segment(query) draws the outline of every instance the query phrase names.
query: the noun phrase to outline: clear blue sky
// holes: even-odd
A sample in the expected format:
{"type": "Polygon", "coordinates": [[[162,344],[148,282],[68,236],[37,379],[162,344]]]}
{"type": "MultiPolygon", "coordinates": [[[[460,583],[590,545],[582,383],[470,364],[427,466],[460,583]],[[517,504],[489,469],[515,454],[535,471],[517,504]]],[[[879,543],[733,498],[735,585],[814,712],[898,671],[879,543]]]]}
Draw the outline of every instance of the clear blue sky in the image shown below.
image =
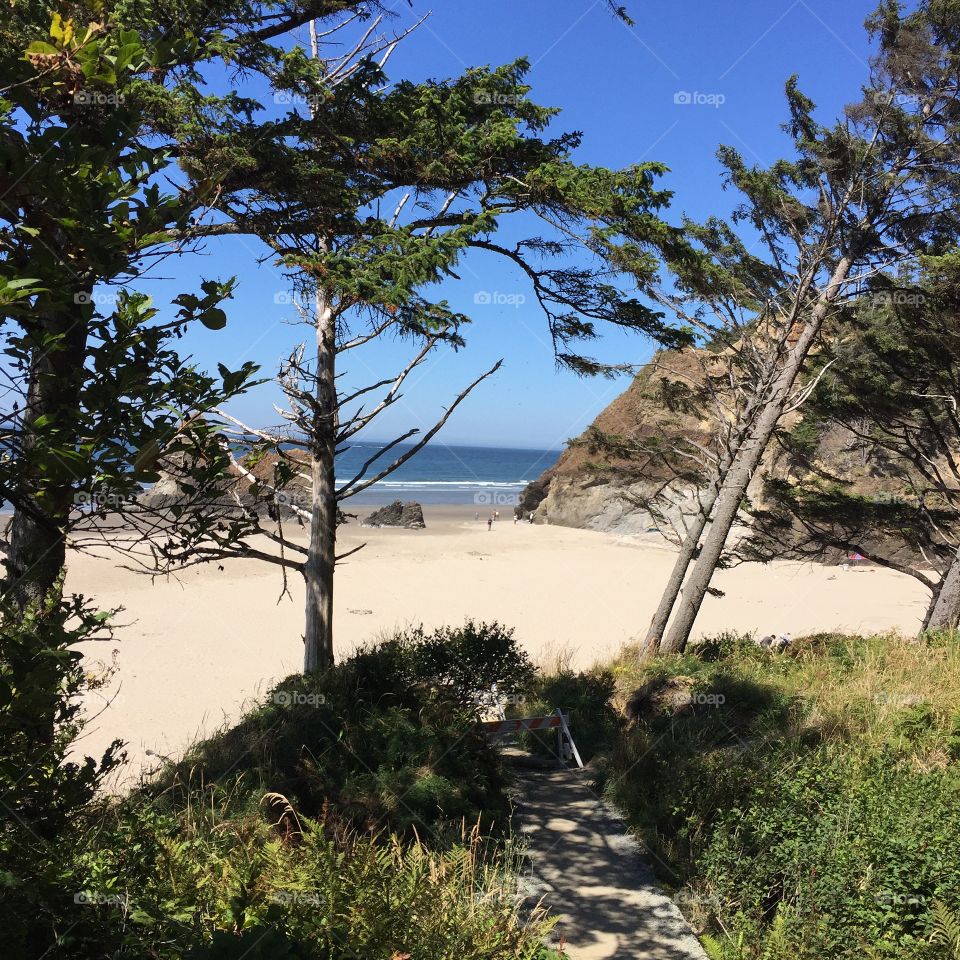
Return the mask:
{"type": "MultiPolygon", "coordinates": [[[[430,19],[398,48],[390,64],[390,76],[415,78],[455,76],[471,65],[500,64],[524,55],[530,59],[533,100],[563,109],[554,129],[581,130],[585,136],[578,160],[614,167],[655,159],[671,168],[661,184],[675,193],[668,219],[728,214],[734,198],[723,191],[715,151],[722,142],[737,147],[748,161],[769,164],[789,147],[779,127],[785,116],[782,84],[794,72],[827,121],[856,96],[867,75],[868,45],[862,24],[874,5],[870,0],[741,0],[721,5],[707,0],[627,0],[636,25],[628,28],[613,17],[602,0],[494,0],[426,3],[395,0],[398,28],[431,9],[430,19]],[[675,104],[678,91],[701,94],[701,103],[675,104]]],[[[474,316],[466,350],[437,359],[413,378],[403,400],[380,421],[368,439],[381,439],[415,426],[427,427],[460,388],[502,356],[506,363],[496,378],[483,383],[447,424],[439,438],[448,443],[555,448],[580,432],[626,385],[626,380],[581,379],[555,368],[545,326],[520,275],[489,257],[477,257],[462,272],[462,281],[443,290],[453,304],[474,316]],[[528,296],[525,304],[474,305],[477,290],[528,296]]],[[[147,285],[160,303],[177,291],[190,289],[200,276],[238,276],[240,290],[228,308],[229,324],[223,332],[193,331],[181,344],[204,367],[221,360],[232,368],[251,358],[272,374],[280,357],[311,332],[294,324],[294,309],[275,302],[288,290],[280,272],[256,261],[263,253],[254,240],[233,238],[209,244],[203,254],[165,262],[161,274],[177,280],[147,285]]],[[[651,355],[648,341],[615,333],[590,349],[604,359],[640,363],[651,355]]],[[[260,426],[278,422],[271,404],[280,401],[280,392],[268,385],[234,404],[234,414],[260,426]]],[[[379,378],[396,369],[402,348],[389,341],[368,349],[350,379],[379,378]]]]}

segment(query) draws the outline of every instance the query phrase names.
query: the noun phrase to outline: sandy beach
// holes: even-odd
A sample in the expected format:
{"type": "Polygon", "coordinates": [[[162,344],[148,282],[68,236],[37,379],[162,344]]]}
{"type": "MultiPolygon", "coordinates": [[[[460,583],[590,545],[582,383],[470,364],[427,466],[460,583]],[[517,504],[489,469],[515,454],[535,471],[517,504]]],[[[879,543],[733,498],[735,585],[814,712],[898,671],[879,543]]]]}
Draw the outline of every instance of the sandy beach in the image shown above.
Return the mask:
{"type": "MultiPolygon", "coordinates": [[[[474,507],[428,506],[424,507],[427,530],[362,529],[356,521],[340,529],[339,550],[367,543],[367,547],[338,567],[336,606],[337,653],[341,656],[381,633],[411,624],[455,624],[469,617],[508,623],[536,661],[547,662],[564,652],[579,669],[608,657],[645,628],[673,562],[672,550],[656,537],[625,537],[569,528],[517,523],[506,515],[488,532],[485,511],[477,522],[474,507]]],[[[116,736],[126,741],[131,762],[126,777],[151,761],[147,751],[173,756],[192,740],[237,716],[245,702],[264,694],[274,681],[300,668],[303,588],[298,576],[289,578],[290,597],[282,597],[279,568],[252,559],[190,568],[176,579],[154,580],[120,568],[118,557],[93,557],[70,554],[67,589],[93,596],[101,607],[122,606],[115,643],[88,644],[86,652],[93,672],[115,660],[117,671],[110,684],[89,700],[88,711],[95,716],[80,745],[84,752],[96,755],[116,736]]],[[[853,631],[916,630],[928,599],[915,579],[873,566],[850,569],[780,561],[770,565],[746,565],[718,573],[715,583],[727,596],[707,599],[694,633],[700,635],[727,629],[798,634],[834,629],[853,631]]]]}

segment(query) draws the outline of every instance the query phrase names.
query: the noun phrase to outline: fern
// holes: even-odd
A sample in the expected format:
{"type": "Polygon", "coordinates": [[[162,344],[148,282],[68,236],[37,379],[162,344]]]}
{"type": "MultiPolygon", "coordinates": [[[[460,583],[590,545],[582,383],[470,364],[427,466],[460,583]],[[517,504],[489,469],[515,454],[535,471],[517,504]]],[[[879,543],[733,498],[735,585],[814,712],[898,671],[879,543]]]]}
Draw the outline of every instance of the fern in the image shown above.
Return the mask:
{"type": "Polygon", "coordinates": [[[725,943],[718,938],[709,934],[704,933],[700,935],[700,941],[704,948],[709,960],[728,960],[729,957],[725,943]]]}
{"type": "Polygon", "coordinates": [[[960,918],[940,900],[934,900],[930,911],[932,927],[930,943],[944,947],[943,960],[960,960],[960,918]]]}

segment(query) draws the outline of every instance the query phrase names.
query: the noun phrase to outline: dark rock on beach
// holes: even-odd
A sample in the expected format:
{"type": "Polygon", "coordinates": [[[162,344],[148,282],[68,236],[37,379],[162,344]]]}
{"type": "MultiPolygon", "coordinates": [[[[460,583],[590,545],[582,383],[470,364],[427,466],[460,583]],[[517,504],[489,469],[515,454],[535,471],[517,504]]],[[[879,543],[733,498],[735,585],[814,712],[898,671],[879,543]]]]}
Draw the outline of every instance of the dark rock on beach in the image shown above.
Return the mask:
{"type": "Polygon", "coordinates": [[[409,502],[405,504],[398,500],[376,510],[365,518],[362,525],[374,527],[400,527],[410,529],[417,529],[424,528],[425,524],[421,505],[415,502],[409,502]]]}

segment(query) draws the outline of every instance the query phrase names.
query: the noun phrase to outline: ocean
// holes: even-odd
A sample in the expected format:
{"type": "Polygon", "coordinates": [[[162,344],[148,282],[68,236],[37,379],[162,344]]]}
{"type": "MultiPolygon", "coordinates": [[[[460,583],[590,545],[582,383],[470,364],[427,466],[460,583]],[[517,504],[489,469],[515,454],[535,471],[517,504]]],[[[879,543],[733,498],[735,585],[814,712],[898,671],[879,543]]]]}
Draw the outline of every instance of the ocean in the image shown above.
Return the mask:
{"type": "MultiPolygon", "coordinates": [[[[476,505],[478,510],[488,509],[510,510],[518,501],[519,494],[527,484],[556,463],[561,450],[517,449],[450,445],[434,442],[429,444],[388,478],[350,499],[353,504],[379,505],[397,500],[415,500],[423,504],[476,505]]],[[[353,478],[364,462],[377,452],[381,445],[371,442],[355,442],[337,459],[337,481],[338,487],[353,478]]],[[[409,449],[409,445],[397,445],[373,466],[367,475],[371,476],[409,449]]],[[[12,514],[12,507],[0,500],[0,516],[12,514]]]]}
{"type": "MultiPolygon", "coordinates": [[[[398,500],[415,500],[423,504],[475,504],[478,509],[510,509],[517,503],[519,494],[527,484],[556,463],[562,451],[448,445],[432,442],[386,479],[350,499],[354,503],[379,504],[398,500]]],[[[357,442],[337,460],[337,485],[345,484],[379,447],[377,443],[357,442]]],[[[367,474],[375,475],[377,465],[390,463],[410,447],[399,445],[388,453],[367,474]]]]}

